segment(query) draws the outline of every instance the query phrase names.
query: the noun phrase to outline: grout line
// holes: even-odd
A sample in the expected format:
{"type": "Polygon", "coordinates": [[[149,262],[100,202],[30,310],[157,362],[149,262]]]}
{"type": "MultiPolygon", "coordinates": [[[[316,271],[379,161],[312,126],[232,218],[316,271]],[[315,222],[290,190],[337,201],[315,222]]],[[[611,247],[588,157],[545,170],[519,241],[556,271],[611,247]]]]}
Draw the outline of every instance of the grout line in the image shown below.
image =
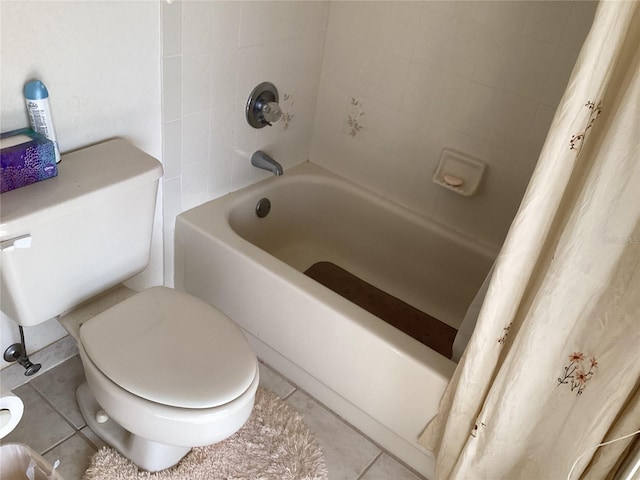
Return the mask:
{"type": "Polygon", "coordinates": [[[24,385],[29,385],[45,402],[48,405],[69,425],[70,425],[75,432],[79,432],[83,428],[86,426],[86,423],[79,427],[74,424],[72,420],[63,413],[35,386],[35,384],[28,383],[24,385]]]}
{"type": "MultiPolygon", "coordinates": [[[[315,402],[320,406],[358,434],[376,447],[380,452],[372,464],[378,459],[380,455],[385,454],[404,467],[420,479],[425,480],[429,480],[407,464],[407,463],[400,459],[353,425],[333,410],[283,375],[269,364],[260,360],[263,364],[286,381],[294,388],[294,391],[287,395],[283,400],[287,399],[297,392],[304,394],[315,402]]],[[[361,473],[364,474],[369,468],[370,466],[361,473]]],[[[355,479],[358,480],[360,476],[355,479]]]]}
{"type": "MultiPolygon", "coordinates": [[[[102,448],[98,446],[90,439],[89,439],[81,430],[77,432],[96,452],[100,450],[102,448]]],[[[91,429],[87,426],[86,428],[89,428],[89,430],[91,429]]],[[[93,431],[94,435],[96,434],[93,431]]]]}
{"type": "Polygon", "coordinates": [[[282,398],[283,401],[285,401],[289,398],[295,393],[298,391],[298,388],[292,385],[293,390],[282,398]]]}
{"type": "Polygon", "coordinates": [[[363,477],[372,467],[385,452],[383,451],[385,450],[381,450],[356,478],[355,480],[361,480],[363,477]]]}
{"type": "Polygon", "coordinates": [[[42,368],[34,376],[25,376],[23,367],[16,363],[11,364],[0,370],[0,382],[3,386],[3,389],[14,390],[30,382],[34,379],[39,377],[74,356],[78,354],[76,343],[70,335],[66,335],[51,344],[29,355],[33,363],[42,363],[42,368]]]}
{"type": "Polygon", "coordinates": [[[50,447],[48,448],[39,453],[43,456],[47,454],[51,451],[65,442],[70,439],[79,432],[74,430],[71,434],[66,437],[65,437],[50,447]]]}

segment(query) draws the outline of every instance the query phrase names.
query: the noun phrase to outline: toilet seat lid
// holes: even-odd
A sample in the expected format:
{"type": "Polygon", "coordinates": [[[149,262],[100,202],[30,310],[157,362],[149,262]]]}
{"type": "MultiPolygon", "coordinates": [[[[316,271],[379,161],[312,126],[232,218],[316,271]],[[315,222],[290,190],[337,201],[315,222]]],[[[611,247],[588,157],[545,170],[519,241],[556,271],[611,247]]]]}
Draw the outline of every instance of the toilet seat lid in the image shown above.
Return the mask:
{"type": "Polygon", "coordinates": [[[209,408],[223,405],[236,399],[249,388],[257,373],[257,360],[240,328],[220,311],[193,296],[165,287],[153,287],[137,294],[99,314],[84,323],[80,329],[80,339],[88,356],[98,369],[113,382],[133,394],[154,402],[177,407],[192,408],[209,408]]]}

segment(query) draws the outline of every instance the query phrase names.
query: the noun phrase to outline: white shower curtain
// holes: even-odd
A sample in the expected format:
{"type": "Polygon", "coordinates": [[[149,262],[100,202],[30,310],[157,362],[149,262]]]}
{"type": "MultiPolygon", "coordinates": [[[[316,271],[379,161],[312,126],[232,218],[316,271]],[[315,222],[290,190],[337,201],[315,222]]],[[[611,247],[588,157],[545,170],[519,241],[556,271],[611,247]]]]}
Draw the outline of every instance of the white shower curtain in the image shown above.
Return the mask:
{"type": "Polygon", "coordinates": [[[640,429],[640,1],[602,1],[550,130],[531,181],[497,261],[474,334],[443,397],[438,415],[429,423],[419,441],[436,455],[437,479],[566,479],[575,460],[586,451],[577,463],[571,479],[610,479],[633,437],[595,451],[590,448],[602,442],[640,429]]]}

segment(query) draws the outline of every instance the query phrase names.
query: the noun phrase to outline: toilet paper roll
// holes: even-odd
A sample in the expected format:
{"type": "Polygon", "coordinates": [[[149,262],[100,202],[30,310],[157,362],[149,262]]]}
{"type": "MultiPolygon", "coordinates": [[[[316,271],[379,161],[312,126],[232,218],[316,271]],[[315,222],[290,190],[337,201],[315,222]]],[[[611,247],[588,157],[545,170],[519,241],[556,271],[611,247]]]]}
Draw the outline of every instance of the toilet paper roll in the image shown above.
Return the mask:
{"type": "Polygon", "coordinates": [[[5,393],[3,392],[0,396],[0,438],[4,438],[7,435],[17,426],[22,417],[24,410],[24,405],[21,399],[9,392],[5,393]]]}

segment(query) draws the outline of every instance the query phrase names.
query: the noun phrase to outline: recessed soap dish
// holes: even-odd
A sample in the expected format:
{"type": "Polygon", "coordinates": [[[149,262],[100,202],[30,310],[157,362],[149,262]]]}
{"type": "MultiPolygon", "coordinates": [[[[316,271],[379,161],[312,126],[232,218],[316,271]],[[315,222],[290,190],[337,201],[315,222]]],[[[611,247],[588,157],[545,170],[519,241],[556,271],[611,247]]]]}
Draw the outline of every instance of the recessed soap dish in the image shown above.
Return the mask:
{"type": "Polygon", "coordinates": [[[441,186],[464,196],[469,196],[475,193],[481,181],[485,168],[485,164],[463,153],[445,148],[442,152],[438,166],[433,178],[433,182],[441,186]]]}

